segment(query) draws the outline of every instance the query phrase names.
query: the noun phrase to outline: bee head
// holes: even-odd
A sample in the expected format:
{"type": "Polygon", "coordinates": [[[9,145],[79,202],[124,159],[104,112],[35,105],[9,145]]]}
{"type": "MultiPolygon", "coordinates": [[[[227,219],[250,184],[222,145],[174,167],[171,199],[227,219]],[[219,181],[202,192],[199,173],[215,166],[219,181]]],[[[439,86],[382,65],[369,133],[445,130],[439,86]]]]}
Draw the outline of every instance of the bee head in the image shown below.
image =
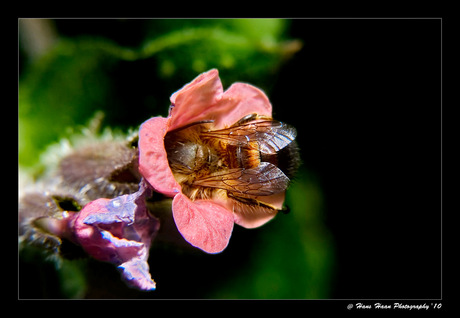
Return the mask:
{"type": "Polygon", "coordinates": [[[194,171],[197,167],[198,163],[197,159],[201,158],[203,155],[203,150],[201,145],[188,141],[184,142],[180,141],[173,142],[165,139],[165,146],[167,151],[168,159],[170,166],[173,170],[184,171],[190,170],[190,172],[194,171]]]}

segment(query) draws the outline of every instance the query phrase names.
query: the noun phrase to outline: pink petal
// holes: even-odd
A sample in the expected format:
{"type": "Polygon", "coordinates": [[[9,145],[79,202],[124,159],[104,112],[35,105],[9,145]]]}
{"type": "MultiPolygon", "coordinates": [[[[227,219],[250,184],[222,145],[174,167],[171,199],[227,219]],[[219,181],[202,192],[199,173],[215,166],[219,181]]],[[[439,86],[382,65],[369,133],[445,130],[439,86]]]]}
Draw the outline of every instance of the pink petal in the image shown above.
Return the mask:
{"type": "Polygon", "coordinates": [[[243,83],[235,83],[225,92],[217,105],[215,105],[213,109],[215,113],[214,129],[221,129],[232,125],[245,116],[254,113],[265,116],[270,117],[272,116],[272,106],[268,98],[263,91],[251,85],[243,83]]]}
{"type": "Polygon", "coordinates": [[[155,190],[171,197],[175,195],[181,191],[181,188],[175,179],[169,166],[167,155],[164,145],[164,137],[168,130],[170,118],[154,117],[141,124],[139,134],[139,171],[155,190]]]}
{"type": "Polygon", "coordinates": [[[101,198],[91,202],[83,208],[69,226],[72,232],[72,238],[78,244],[90,255],[98,260],[113,263],[122,271],[123,278],[131,285],[144,290],[150,290],[155,289],[155,283],[151,278],[147,261],[151,242],[159,228],[159,222],[149,214],[144,199],[152,193],[146,182],[142,180],[138,192],[110,199],[101,198]]]}
{"type": "Polygon", "coordinates": [[[104,213],[106,210],[106,206],[110,200],[110,199],[101,198],[101,199],[96,200],[89,203],[80,211],[73,225],[73,231],[78,242],[85,250],[91,256],[101,261],[111,262],[113,259],[112,255],[116,255],[115,249],[109,240],[104,239],[100,231],[95,227],[84,223],[84,220],[89,217],[94,213],[104,213]]]}
{"type": "Polygon", "coordinates": [[[272,219],[276,216],[277,212],[276,212],[269,214],[265,212],[261,212],[263,213],[235,213],[234,222],[239,225],[245,228],[250,229],[259,227],[263,225],[272,219]]]}
{"type": "MultiPolygon", "coordinates": [[[[234,209],[234,222],[241,226],[249,229],[258,227],[263,225],[275,217],[277,213],[277,211],[270,213],[263,210],[238,211],[238,209],[234,209]]],[[[258,200],[280,211],[282,208],[285,196],[285,191],[277,194],[269,196],[264,196],[254,197],[254,199],[258,200]]]]}
{"type": "Polygon", "coordinates": [[[203,200],[192,201],[182,194],[178,194],[173,200],[172,206],[173,210],[173,215],[177,228],[184,238],[191,244],[199,248],[208,253],[218,253],[224,250],[228,244],[233,228],[234,221],[232,212],[211,201],[203,200]]]}
{"type": "Polygon", "coordinates": [[[223,92],[222,84],[218,75],[218,72],[215,68],[209,71],[200,75],[191,82],[178,91],[173,94],[170,99],[173,106],[171,109],[170,115],[172,119],[170,126],[170,130],[183,126],[187,124],[203,120],[210,120],[214,119],[214,112],[211,106],[215,105],[220,99],[223,92]]]}
{"type": "Polygon", "coordinates": [[[268,196],[263,196],[253,197],[257,200],[271,206],[276,209],[280,211],[283,207],[283,205],[285,198],[285,192],[281,192],[276,194],[268,196]]]}
{"type": "Polygon", "coordinates": [[[200,75],[190,83],[185,86],[171,96],[171,101],[173,105],[170,114],[171,118],[170,130],[184,126],[191,123],[207,120],[214,120],[214,129],[220,129],[230,126],[245,116],[254,113],[270,117],[272,116],[272,106],[264,92],[257,88],[251,85],[243,83],[234,83],[227,91],[223,92],[222,84],[218,75],[218,71],[214,69],[200,75]]]}

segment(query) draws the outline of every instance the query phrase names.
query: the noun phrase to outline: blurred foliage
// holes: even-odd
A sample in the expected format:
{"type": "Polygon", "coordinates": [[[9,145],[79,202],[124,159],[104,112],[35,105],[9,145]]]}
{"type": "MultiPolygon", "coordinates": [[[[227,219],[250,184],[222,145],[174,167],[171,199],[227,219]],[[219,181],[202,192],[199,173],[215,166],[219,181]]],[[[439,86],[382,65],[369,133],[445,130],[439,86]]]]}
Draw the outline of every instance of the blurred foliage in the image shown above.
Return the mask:
{"type": "Polygon", "coordinates": [[[150,116],[167,113],[169,96],[202,72],[217,67],[226,87],[235,81],[257,82],[264,86],[269,86],[269,75],[275,73],[281,62],[300,49],[300,42],[283,40],[282,34],[286,27],[285,20],[270,19],[174,20],[151,20],[146,26],[148,30],[146,38],[139,48],[122,47],[109,38],[84,36],[68,38],[62,37],[46,53],[33,63],[22,66],[19,87],[19,164],[26,166],[36,165],[39,154],[47,144],[69,134],[66,128],[84,124],[97,110],[103,110],[107,116],[106,124],[125,126],[136,126],[150,116]],[[137,72],[125,71],[129,68],[137,72]]]}
{"type": "MultiPolygon", "coordinates": [[[[66,34],[65,21],[45,21],[54,29],[56,40],[42,55],[33,58],[25,43],[20,44],[19,118],[18,136],[19,167],[40,171],[40,156],[47,146],[73,134],[84,125],[100,110],[105,114],[104,125],[125,130],[136,127],[151,116],[167,115],[170,95],[201,73],[212,68],[218,68],[225,89],[235,81],[248,82],[265,90],[268,94],[281,65],[302,47],[301,41],[288,38],[289,20],[275,19],[156,19],[131,22],[138,28],[137,43],[122,43],[130,36],[129,32],[124,37],[95,28],[76,34],[66,34]]],[[[153,245],[150,258],[152,277],[158,282],[158,289],[151,293],[141,293],[125,287],[112,266],[89,260],[59,261],[58,266],[35,250],[20,252],[20,297],[47,298],[113,297],[130,298],[328,298],[334,258],[332,240],[322,221],[322,195],[313,176],[304,167],[287,193],[286,204],[292,209],[290,214],[280,215],[263,227],[255,230],[241,230],[237,227],[226,251],[218,255],[208,255],[196,252],[190,253],[153,245]],[[194,273],[175,270],[184,267],[193,269],[194,273]],[[186,285],[200,283],[200,287],[192,288],[186,285]],[[217,274],[209,275],[210,265],[217,274]],[[57,268],[57,274],[49,274],[57,268]],[[181,283],[187,290],[181,290],[181,283]]],[[[109,24],[129,28],[130,20],[100,20],[98,25],[109,24]]],[[[71,23],[83,26],[94,21],[78,20],[71,23]]],[[[20,24],[19,33],[27,31],[20,24]]]]}

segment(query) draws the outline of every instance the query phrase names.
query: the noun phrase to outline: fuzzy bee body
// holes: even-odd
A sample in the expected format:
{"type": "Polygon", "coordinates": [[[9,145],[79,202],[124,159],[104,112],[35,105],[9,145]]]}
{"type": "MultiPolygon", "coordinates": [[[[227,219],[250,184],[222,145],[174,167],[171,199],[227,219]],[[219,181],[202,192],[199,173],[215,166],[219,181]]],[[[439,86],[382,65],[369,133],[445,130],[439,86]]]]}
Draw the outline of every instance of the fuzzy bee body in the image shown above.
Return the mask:
{"type": "Polygon", "coordinates": [[[276,212],[276,208],[265,202],[264,198],[284,193],[299,164],[299,156],[295,141],[296,133],[295,128],[272,119],[252,114],[243,118],[230,127],[212,131],[212,123],[208,121],[195,123],[169,132],[165,137],[165,146],[170,167],[184,194],[193,200],[200,199],[230,199],[234,204],[233,208],[241,211],[261,208],[269,212],[276,212]]]}

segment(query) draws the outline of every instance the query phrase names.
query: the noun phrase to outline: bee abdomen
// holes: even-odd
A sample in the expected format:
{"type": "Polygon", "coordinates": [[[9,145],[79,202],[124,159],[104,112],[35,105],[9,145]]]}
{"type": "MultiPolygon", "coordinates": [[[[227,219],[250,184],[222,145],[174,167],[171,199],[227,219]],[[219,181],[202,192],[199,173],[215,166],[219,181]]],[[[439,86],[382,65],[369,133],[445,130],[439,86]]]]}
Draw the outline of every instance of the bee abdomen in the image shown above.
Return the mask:
{"type": "Polygon", "coordinates": [[[253,141],[248,143],[248,145],[244,147],[234,146],[232,150],[229,157],[232,158],[232,164],[229,166],[232,168],[237,168],[250,169],[255,168],[259,166],[261,162],[261,154],[259,150],[259,145],[257,141],[253,141]]]}
{"type": "Polygon", "coordinates": [[[268,162],[273,164],[279,168],[289,179],[293,178],[299,167],[301,162],[300,159],[299,150],[296,142],[294,141],[279,151],[275,154],[267,154],[261,153],[261,162],[268,162]]]}

